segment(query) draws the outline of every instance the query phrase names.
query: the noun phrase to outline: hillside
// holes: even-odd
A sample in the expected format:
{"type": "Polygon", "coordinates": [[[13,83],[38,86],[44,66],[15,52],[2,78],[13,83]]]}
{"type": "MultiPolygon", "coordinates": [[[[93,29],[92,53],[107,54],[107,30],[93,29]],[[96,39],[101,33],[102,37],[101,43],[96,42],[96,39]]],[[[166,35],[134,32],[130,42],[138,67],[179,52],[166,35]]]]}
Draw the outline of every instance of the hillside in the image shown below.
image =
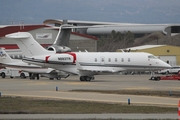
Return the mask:
{"type": "Polygon", "coordinates": [[[167,36],[159,32],[156,32],[148,35],[142,36],[144,37],[136,38],[134,41],[134,42],[133,46],[146,45],[167,45],[180,46],[180,34],[178,34],[174,36],[167,36]]]}
{"type": "Polygon", "coordinates": [[[141,37],[135,38],[135,37],[132,33],[128,32],[126,34],[122,34],[119,32],[112,31],[112,33],[110,35],[106,36],[100,36],[102,37],[98,40],[97,49],[100,52],[112,52],[117,50],[118,49],[123,49],[125,48],[138,46],[145,45],[167,45],[180,46],[180,33],[174,36],[167,36],[161,33],[162,32],[157,32],[150,34],[145,35],[141,37]]]}

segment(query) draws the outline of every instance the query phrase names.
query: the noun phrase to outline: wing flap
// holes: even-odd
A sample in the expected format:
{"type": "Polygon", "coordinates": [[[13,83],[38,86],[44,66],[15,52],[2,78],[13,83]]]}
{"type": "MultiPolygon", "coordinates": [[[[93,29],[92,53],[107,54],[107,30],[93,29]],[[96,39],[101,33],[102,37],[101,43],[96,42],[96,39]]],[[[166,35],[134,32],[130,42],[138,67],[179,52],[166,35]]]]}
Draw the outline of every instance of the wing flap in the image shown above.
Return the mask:
{"type": "Polygon", "coordinates": [[[105,72],[114,73],[122,71],[123,71],[127,70],[121,67],[111,67],[101,66],[103,67],[95,66],[81,66],[77,61],[76,65],[78,70],[82,71],[97,72],[105,72]]]}

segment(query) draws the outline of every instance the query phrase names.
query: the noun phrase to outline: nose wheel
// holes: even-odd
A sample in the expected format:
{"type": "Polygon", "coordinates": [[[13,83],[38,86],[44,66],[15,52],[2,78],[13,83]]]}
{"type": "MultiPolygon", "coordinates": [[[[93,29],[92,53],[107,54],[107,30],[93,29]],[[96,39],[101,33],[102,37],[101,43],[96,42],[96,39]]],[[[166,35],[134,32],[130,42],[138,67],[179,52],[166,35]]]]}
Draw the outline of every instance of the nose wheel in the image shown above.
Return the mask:
{"type": "Polygon", "coordinates": [[[88,76],[81,76],[80,79],[80,81],[90,81],[94,79],[94,77],[88,76]]]}

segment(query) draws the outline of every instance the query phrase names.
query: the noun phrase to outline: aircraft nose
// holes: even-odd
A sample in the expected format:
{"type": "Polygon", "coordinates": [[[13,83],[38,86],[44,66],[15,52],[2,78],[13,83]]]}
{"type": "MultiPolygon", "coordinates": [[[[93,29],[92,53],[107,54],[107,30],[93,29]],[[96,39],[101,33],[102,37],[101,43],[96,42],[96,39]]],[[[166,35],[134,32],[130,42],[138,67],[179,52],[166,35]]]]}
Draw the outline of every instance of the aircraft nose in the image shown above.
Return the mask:
{"type": "Polygon", "coordinates": [[[165,61],[163,66],[166,68],[171,68],[172,66],[168,64],[167,64],[165,61]]]}

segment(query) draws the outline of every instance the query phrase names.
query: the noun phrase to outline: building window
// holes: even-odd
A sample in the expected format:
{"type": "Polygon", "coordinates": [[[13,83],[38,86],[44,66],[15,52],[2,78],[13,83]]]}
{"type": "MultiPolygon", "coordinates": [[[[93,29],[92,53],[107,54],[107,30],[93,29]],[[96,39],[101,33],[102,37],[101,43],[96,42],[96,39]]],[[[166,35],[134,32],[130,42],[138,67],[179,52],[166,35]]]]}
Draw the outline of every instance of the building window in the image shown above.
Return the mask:
{"type": "Polygon", "coordinates": [[[130,58],[128,58],[128,62],[130,62],[130,58]]]}
{"type": "Polygon", "coordinates": [[[109,58],[108,61],[111,62],[111,58],[109,58]]]}

